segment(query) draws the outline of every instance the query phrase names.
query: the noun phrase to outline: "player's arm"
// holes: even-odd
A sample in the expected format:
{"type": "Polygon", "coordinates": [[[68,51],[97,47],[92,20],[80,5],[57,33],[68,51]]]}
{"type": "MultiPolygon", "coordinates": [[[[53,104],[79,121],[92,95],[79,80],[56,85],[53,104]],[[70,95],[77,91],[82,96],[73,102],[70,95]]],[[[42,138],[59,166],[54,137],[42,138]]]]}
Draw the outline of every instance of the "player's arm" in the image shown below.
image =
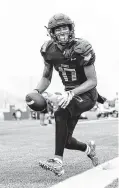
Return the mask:
{"type": "Polygon", "coordinates": [[[36,90],[40,93],[42,93],[47,89],[51,82],[53,69],[53,66],[45,61],[45,64],[43,74],[41,79],[36,88],[36,90]]]}
{"type": "Polygon", "coordinates": [[[87,80],[82,84],[76,88],[71,91],[75,94],[73,95],[75,95],[84,93],[94,88],[95,86],[96,88],[97,83],[97,79],[94,65],[92,64],[93,65],[86,66],[84,67],[84,71],[87,78],[87,80]]]}
{"type": "Polygon", "coordinates": [[[90,90],[95,87],[96,87],[97,83],[97,79],[94,65],[92,64],[93,65],[86,66],[84,67],[84,71],[87,78],[87,80],[82,84],[74,89],[70,91],[66,92],[65,93],[61,98],[61,100],[60,100],[58,105],[62,107],[60,108],[66,108],[66,107],[72,99],[74,95],[81,94],[86,92],[90,90]]]}
{"type": "Polygon", "coordinates": [[[91,44],[87,41],[85,40],[83,40],[79,43],[77,43],[77,46],[76,46],[74,51],[78,54],[81,55],[82,59],[80,63],[80,65],[84,67],[84,72],[87,79],[85,82],[78,87],[73,90],[74,94],[74,95],[79,94],[85,93],[86,92],[90,90],[95,87],[96,87],[97,83],[97,79],[95,69],[94,63],[95,61],[95,53],[93,49],[91,44]]]}

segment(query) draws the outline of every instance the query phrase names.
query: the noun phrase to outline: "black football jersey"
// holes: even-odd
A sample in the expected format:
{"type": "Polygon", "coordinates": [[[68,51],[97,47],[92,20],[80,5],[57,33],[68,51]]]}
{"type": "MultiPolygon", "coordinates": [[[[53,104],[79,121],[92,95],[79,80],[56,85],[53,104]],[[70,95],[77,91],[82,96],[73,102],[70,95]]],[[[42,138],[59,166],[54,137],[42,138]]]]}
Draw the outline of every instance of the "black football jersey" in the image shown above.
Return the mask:
{"type": "Polygon", "coordinates": [[[77,86],[78,86],[87,80],[84,70],[84,66],[88,66],[95,63],[95,54],[90,43],[82,39],[76,39],[69,44],[69,46],[68,44],[64,50],[62,50],[60,49],[57,44],[52,41],[49,41],[43,44],[40,51],[45,61],[46,62],[50,64],[54,67],[57,72],[58,70],[59,75],[61,78],[62,82],[65,87],[66,90],[69,90],[74,88],[77,86]]]}

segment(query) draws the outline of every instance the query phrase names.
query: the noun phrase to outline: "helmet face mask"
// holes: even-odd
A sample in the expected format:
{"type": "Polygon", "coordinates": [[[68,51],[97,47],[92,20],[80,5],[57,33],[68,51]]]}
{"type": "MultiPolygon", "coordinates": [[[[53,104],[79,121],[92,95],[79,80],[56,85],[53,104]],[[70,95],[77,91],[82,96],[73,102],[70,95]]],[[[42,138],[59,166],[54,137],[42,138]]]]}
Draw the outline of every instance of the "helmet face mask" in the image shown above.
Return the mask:
{"type": "Polygon", "coordinates": [[[69,41],[70,31],[69,27],[66,25],[62,25],[64,26],[59,26],[54,29],[54,35],[56,36],[56,40],[60,43],[58,44],[64,45],[69,41]]]}
{"type": "Polygon", "coordinates": [[[48,33],[49,33],[51,38],[57,43],[62,45],[66,45],[64,44],[71,42],[74,37],[74,24],[71,19],[67,16],[63,14],[58,14],[54,15],[49,21],[48,26],[47,30],[48,28],[48,33]]]}

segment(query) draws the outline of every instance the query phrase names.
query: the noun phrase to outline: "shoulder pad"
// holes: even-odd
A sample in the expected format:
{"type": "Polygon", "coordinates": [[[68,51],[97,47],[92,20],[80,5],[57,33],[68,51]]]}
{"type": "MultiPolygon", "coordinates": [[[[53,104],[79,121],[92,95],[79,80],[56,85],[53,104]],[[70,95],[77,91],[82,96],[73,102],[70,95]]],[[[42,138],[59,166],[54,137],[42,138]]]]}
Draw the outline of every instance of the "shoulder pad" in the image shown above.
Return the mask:
{"type": "Polygon", "coordinates": [[[51,40],[47,41],[42,45],[40,52],[42,53],[43,51],[43,53],[46,52],[47,48],[51,45],[53,41],[51,40]]]}
{"type": "Polygon", "coordinates": [[[77,43],[74,45],[74,52],[82,56],[83,58],[81,65],[86,66],[93,64],[95,61],[95,53],[92,48],[91,44],[87,41],[83,39],[79,39],[75,42],[77,43]]]}
{"type": "Polygon", "coordinates": [[[75,52],[84,56],[86,56],[92,51],[92,47],[90,43],[86,40],[82,39],[78,39],[76,42],[76,44],[74,46],[74,50],[75,52]]]}

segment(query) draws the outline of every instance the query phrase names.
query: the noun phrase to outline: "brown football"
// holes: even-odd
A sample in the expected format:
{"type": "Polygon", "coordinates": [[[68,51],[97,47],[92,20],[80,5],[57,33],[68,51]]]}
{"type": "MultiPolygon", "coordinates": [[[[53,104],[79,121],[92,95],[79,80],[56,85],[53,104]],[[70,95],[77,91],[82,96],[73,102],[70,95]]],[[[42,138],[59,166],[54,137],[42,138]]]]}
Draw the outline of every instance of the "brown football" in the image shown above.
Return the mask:
{"type": "Polygon", "coordinates": [[[25,100],[27,104],[32,110],[36,111],[40,111],[41,112],[45,111],[47,107],[47,103],[45,98],[40,94],[38,93],[32,93],[34,92],[27,94],[25,100]]]}

